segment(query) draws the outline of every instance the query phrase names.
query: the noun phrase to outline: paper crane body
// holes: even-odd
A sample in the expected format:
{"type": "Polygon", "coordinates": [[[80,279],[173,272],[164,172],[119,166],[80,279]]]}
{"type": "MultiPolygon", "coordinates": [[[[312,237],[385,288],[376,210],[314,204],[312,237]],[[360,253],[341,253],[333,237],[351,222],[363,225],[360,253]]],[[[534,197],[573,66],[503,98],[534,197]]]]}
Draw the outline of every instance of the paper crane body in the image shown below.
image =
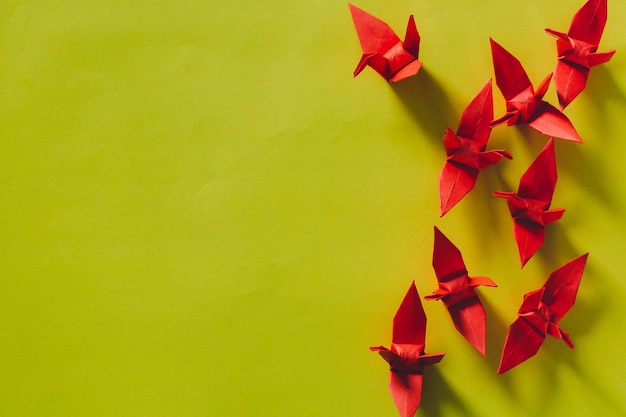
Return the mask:
{"type": "Polygon", "coordinates": [[[544,241],[545,227],[561,218],[565,210],[561,209],[549,210],[557,180],[555,152],[553,139],[551,138],[521,178],[518,193],[508,192],[494,192],[495,196],[508,199],[508,206],[514,221],[514,236],[517,243],[522,268],[542,245],[544,241]]]}
{"type": "Polygon", "coordinates": [[[567,263],[552,273],[542,287],[525,295],[523,303],[518,312],[518,318],[510,325],[497,374],[505,372],[535,355],[541,346],[547,334],[562,340],[572,349],[574,346],[568,334],[557,325],[574,304],[588,254],[585,254],[567,263]]]}
{"type": "Polygon", "coordinates": [[[503,157],[511,159],[511,155],[503,150],[486,151],[487,144],[491,130],[490,123],[493,118],[493,104],[491,79],[463,111],[456,135],[451,129],[447,129],[443,138],[443,142],[447,155],[447,159],[439,177],[440,203],[440,215],[444,215],[466,195],[474,186],[480,170],[496,163],[503,157]]]}
{"type": "Polygon", "coordinates": [[[393,320],[392,344],[390,350],[382,346],[371,347],[370,350],[376,351],[389,363],[391,374],[389,384],[389,389],[397,409],[402,417],[413,417],[421,401],[423,376],[423,366],[438,363],[443,357],[445,353],[429,354],[424,353],[425,341],[426,317],[416,288],[413,281],[393,320]]]}
{"type": "Polygon", "coordinates": [[[474,288],[481,285],[494,287],[498,286],[492,280],[486,277],[469,277],[460,251],[439,229],[435,227],[434,247],[432,264],[440,287],[431,295],[425,297],[425,299],[442,300],[448,310],[456,328],[484,357],[485,355],[486,323],[486,314],[484,308],[474,288]]]}
{"type": "Polygon", "coordinates": [[[350,10],[361,46],[363,54],[354,72],[356,77],[366,66],[370,66],[388,81],[395,82],[417,74],[423,64],[418,60],[420,39],[412,14],[409,18],[404,43],[386,23],[349,3],[350,10]]]}
{"type": "Polygon", "coordinates": [[[587,80],[591,67],[608,62],[614,54],[615,50],[604,52],[597,52],[607,18],[607,0],[588,0],[574,16],[568,32],[564,33],[549,29],[545,31],[557,38],[558,61],[554,76],[559,102],[562,109],[571,103],[585,88],[587,80]]]}
{"type": "Polygon", "coordinates": [[[526,124],[545,135],[577,142],[583,142],[568,118],[556,108],[542,99],[548,89],[552,74],[548,75],[535,91],[520,62],[504,48],[494,41],[490,39],[496,82],[507,103],[507,111],[505,115],[491,123],[492,127],[506,122],[510,126],[517,124],[526,124]]]}

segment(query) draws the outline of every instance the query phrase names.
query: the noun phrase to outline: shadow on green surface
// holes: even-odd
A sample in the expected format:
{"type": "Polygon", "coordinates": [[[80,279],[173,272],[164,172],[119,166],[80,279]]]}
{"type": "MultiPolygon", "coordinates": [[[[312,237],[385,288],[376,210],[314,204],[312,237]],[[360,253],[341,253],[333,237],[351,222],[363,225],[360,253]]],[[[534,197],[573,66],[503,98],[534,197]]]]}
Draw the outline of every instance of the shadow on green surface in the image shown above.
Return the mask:
{"type": "MultiPolygon", "coordinates": [[[[594,67],[589,76],[586,87],[581,94],[585,98],[591,101],[597,111],[596,113],[600,119],[606,120],[607,116],[605,110],[609,101],[617,101],[622,103],[622,105],[626,103],[626,97],[625,93],[621,91],[619,86],[616,82],[610,70],[610,62],[606,65],[602,65],[594,67]]],[[[564,111],[567,113],[567,109],[564,111]]]]}
{"type": "Polygon", "coordinates": [[[446,92],[433,76],[426,69],[422,68],[419,73],[415,76],[391,85],[393,89],[404,105],[434,144],[441,146],[441,139],[447,127],[456,128],[460,114],[457,115],[446,92]]]}
{"type": "MultiPolygon", "coordinates": [[[[586,252],[577,249],[572,244],[566,233],[566,228],[561,222],[565,220],[565,216],[567,216],[567,208],[564,215],[560,221],[550,224],[546,226],[543,245],[541,247],[529,262],[533,262],[533,259],[538,259],[542,265],[546,277],[542,279],[547,279],[548,275],[563,264],[581,255],[586,252]]],[[[557,204],[553,204],[552,208],[557,208],[562,207],[557,204]]]]}
{"type": "Polygon", "coordinates": [[[467,416],[471,415],[469,410],[463,403],[461,397],[456,394],[451,387],[445,380],[435,366],[429,366],[424,371],[424,381],[422,399],[417,415],[421,415],[431,417],[439,417],[443,415],[443,411],[453,409],[458,411],[457,415],[463,415],[467,416]]]}
{"type": "Polygon", "coordinates": [[[487,316],[486,358],[486,364],[488,371],[493,373],[494,377],[502,379],[502,385],[507,392],[511,397],[515,397],[515,389],[509,378],[504,377],[496,374],[499,364],[504,343],[510,323],[506,323],[498,314],[486,297],[481,297],[481,301],[485,309],[487,316]]]}
{"type": "MultiPolygon", "coordinates": [[[[470,214],[472,221],[469,222],[474,231],[473,235],[479,241],[481,246],[486,248],[490,246],[506,232],[507,239],[510,232],[510,215],[506,200],[493,196],[493,191],[511,191],[517,189],[505,179],[502,173],[505,164],[511,162],[503,159],[500,163],[482,170],[479,175],[474,188],[459,204],[459,206],[464,205],[465,209],[458,207],[462,210],[465,210],[465,214],[470,214]],[[505,224],[500,220],[506,219],[505,224]]],[[[451,210],[454,211],[456,207],[451,210]]]]}
{"type": "MultiPolygon", "coordinates": [[[[558,143],[556,153],[558,167],[560,171],[565,172],[584,188],[587,192],[607,207],[611,209],[617,209],[617,200],[614,195],[615,190],[610,188],[612,182],[608,180],[610,177],[608,173],[605,158],[610,158],[612,154],[599,155],[591,152],[585,144],[579,145],[580,144],[558,143]]],[[[593,139],[604,140],[612,135],[603,135],[603,137],[593,139]]]]}

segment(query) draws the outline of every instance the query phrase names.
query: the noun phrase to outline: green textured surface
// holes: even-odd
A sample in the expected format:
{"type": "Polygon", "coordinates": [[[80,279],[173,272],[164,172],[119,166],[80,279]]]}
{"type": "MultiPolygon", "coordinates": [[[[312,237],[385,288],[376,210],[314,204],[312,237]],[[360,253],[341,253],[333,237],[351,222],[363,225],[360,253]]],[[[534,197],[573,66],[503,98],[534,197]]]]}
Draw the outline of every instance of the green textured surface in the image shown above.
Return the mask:
{"type": "MultiPolygon", "coordinates": [[[[479,290],[488,311],[488,352],[485,360],[455,331],[442,304],[428,302],[427,352],[447,351],[444,361],[426,371],[423,403],[417,416],[616,416],[626,414],[626,367],[625,186],[626,115],[626,3],[613,0],[601,48],[619,50],[611,62],[592,71],[587,90],[566,110],[586,144],[557,142],[559,177],[553,206],[568,208],[563,220],[549,227],[546,246],[520,271],[506,202],[489,196],[493,190],[511,189],[546,140],[528,129],[497,127],[489,147],[507,149],[516,157],[482,173],[475,190],[443,219],[438,216],[437,178],[445,156],[440,140],[446,127],[456,128],[461,110],[492,75],[489,36],[520,57],[535,85],[555,66],[555,42],[542,29],[566,30],[582,0],[547,2],[542,0],[465,2],[460,0],[364,2],[356,3],[403,33],[408,15],[414,14],[422,39],[422,73],[392,87],[370,69],[351,79],[361,52],[346,3],[335,0],[251,2],[110,0],[106,1],[2,1],[0,23],[0,416],[397,416],[387,389],[388,369],[367,347],[391,342],[391,320],[412,279],[423,297],[436,287],[431,261],[433,224],[438,226],[462,250],[471,275],[489,275],[500,287],[479,290]],[[561,323],[576,345],[574,351],[555,339],[547,340],[538,355],[503,376],[495,375],[505,333],[525,293],[538,287],[557,266],[587,251],[591,252],[576,306],[561,323]]],[[[495,114],[501,114],[505,104],[495,87],[495,114]]]]}

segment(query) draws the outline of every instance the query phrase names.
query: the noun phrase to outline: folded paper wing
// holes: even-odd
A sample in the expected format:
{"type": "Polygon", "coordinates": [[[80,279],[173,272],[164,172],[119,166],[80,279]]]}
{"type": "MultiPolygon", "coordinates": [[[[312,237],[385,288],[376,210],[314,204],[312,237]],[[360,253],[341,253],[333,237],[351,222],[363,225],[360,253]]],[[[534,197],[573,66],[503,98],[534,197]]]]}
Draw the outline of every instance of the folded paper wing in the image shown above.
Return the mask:
{"type": "Polygon", "coordinates": [[[440,215],[443,216],[453,207],[468,193],[472,190],[475,185],[480,170],[498,162],[503,158],[512,159],[511,155],[503,150],[486,151],[487,144],[491,130],[490,122],[493,118],[492,84],[490,79],[474,99],[468,105],[462,114],[456,135],[451,129],[447,129],[443,138],[443,143],[446,150],[447,158],[439,177],[440,205],[440,215]]]}
{"type": "Polygon", "coordinates": [[[559,327],[557,323],[561,320],[574,304],[588,255],[585,254],[567,263],[553,272],[542,287],[525,295],[523,303],[518,312],[518,318],[510,325],[497,374],[505,372],[535,355],[541,346],[547,334],[562,340],[572,349],[574,346],[568,334],[559,327]]]}
{"type": "Polygon", "coordinates": [[[546,28],[547,33],[557,38],[557,47],[558,59],[554,77],[559,102],[562,110],[571,103],[585,88],[590,69],[595,66],[608,62],[614,54],[615,50],[604,52],[597,52],[607,19],[607,0],[588,0],[574,16],[568,32],[565,33],[546,28]]]}
{"type": "Polygon", "coordinates": [[[506,101],[507,109],[505,115],[491,122],[492,127],[506,122],[510,126],[517,124],[526,124],[545,135],[577,142],[583,142],[571,122],[565,115],[552,105],[542,99],[548,88],[553,74],[549,74],[535,91],[521,63],[516,58],[500,45],[491,39],[491,48],[496,82],[506,101]]]}
{"type": "Polygon", "coordinates": [[[362,57],[354,72],[356,77],[366,66],[370,66],[388,81],[395,82],[417,74],[423,64],[418,60],[420,39],[412,14],[409,18],[404,43],[386,23],[353,5],[349,4],[352,17],[362,49],[362,57]]]}
{"type": "Polygon", "coordinates": [[[371,351],[376,351],[390,364],[390,374],[389,389],[397,409],[402,417],[413,417],[421,401],[423,377],[423,367],[429,365],[437,363],[443,358],[444,353],[430,354],[424,354],[425,343],[426,317],[416,288],[413,281],[393,320],[392,344],[390,349],[382,346],[369,347],[371,351]]]}
{"type": "Polygon", "coordinates": [[[425,297],[425,299],[441,300],[447,308],[456,328],[472,346],[485,356],[486,325],[486,314],[483,306],[474,288],[480,285],[495,287],[497,286],[492,280],[486,277],[469,277],[460,250],[435,226],[434,246],[432,263],[436,274],[439,286],[431,295],[425,297]]]}
{"type": "Polygon", "coordinates": [[[514,222],[514,237],[516,241],[522,268],[543,244],[546,225],[559,220],[563,214],[565,209],[549,209],[552,202],[553,195],[557,180],[556,159],[553,139],[550,139],[524,174],[522,175],[517,193],[509,192],[494,192],[495,196],[508,199],[508,206],[514,222]]]}

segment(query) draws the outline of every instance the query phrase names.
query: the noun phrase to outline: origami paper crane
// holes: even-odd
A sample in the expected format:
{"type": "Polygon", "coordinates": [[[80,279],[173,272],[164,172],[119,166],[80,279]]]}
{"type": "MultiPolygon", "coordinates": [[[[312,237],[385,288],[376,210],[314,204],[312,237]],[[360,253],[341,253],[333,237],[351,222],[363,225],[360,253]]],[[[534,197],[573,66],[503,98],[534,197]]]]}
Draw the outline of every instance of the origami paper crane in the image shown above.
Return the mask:
{"type": "Polygon", "coordinates": [[[486,323],[486,313],[474,288],[480,285],[495,287],[497,286],[492,280],[486,277],[469,277],[460,250],[435,226],[434,250],[432,262],[440,287],[424,299],[442,300],[448,310],[456,328],[484,357],[485,355],[486,323]]]}
{"type": "Polygon", "coordinates": [[[371,351],[376,351],[389,363],[391,373],[389,387],[392,397],[399,412],[402,417],[413,417],[421,401],[423,376],[423,366],[439,363],[443,357],[445,353],[429,354],[424,353],[425,343],[426,317],[414,282],[413,282],[403,300],[393,320],[393,329],[391,350],[382,346],[370,347],[371,351]]]}
{"type": "Polygon", "coordinates": [[[526,124],[545,135],[577,142],[583,142],[568,118],[556,108],[542,99],[548,89],[552,74],[548,75],[541,83],[536,91],[534,89],[521,63],[510,53],[490,38],[496,82],[506,100],[507,110],[505,115],[491,123],[492,127],[506,122],[510,126],[517,124],[526,124]]]}
{"type": "Polygon", "coordinates": [[[517,243],[522,268],[543,244],[546,225],[558,221],[566,209],[557,209],[549,210],[557,179],[555,152],[553,139],[551,138],[521,178],[517,193],[509,192],[494,192],[495,196],[508,199],[509,210],[514,221],[514,236],[517,243]]]}
{"type": "Polygon", "coordinates": [[[568,334],[557,325],[574,304],[588,254],[585,254],[573,260],[553,272],[542,287],[537,290],[525,294],[523,302],[518,312],[518,318],[510,325],[497,374],[505,372],[536,354],[544,341],[547,334],[562,340],[572,349],[574,346],[568,334]]]}
{"type": "Polygon", "coordinates": [[[584,90],[591,67],[608,62],[614,54],[615,50],[598,53],[598,47],[607,19],[607,0],[588,0],[574,16],[568,32],[564,33],[549,29],[544,30],[557,38],[558,61],[554,77],[558,98],[562,110],[584,90]]]}
{"type": "Polygon", "coordinates": [[[404,43],[400,39],[386,23],[349,3],[351,13],[363,53],[361,59],[354,72],[355,77],[368,65],[376,71],[388,81],[396,82],[417,74],[423,64],[418,60],[420,37],[412,14],[409,18],[404,43]]]}
{"type": "Polygon", "coordinates": [[[447,159],[439,177],[440,203],[440,215],[443,216],[467,194],[474,186],[480,170],[481,169],[499,162],[502,157],[512,159],[511,155],[503,150],[485,151],[491,130],[490,122],[493,118],[492,84],[490,79],[479,93],[463,111],[456,135],[449,127],[444,134],[443,141],[447,155],[447,159]]]}

